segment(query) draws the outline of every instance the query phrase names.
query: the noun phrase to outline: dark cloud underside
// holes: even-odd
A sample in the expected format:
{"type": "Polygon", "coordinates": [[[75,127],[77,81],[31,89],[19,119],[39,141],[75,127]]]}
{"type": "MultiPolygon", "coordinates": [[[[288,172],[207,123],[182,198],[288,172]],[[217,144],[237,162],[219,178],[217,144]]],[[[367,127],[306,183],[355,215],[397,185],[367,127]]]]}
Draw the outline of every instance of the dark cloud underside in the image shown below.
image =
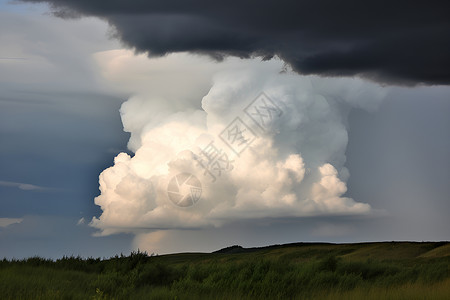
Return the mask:
{"type": "Polygon", "coordinates": [[[360,75],[384,82],[440,84],[450,84],[450,1],[365,1],[355,0],[297,1],[194,1],[184,0],[154,1],[134,0],[130,1],[52,0],[23,0],[30,2],[50,2],[57,15],[64,16],[84,15],[97,16],[106,20],[115,28],[118,37],[127,45],[141,52],[147,52],[151,55],[163,55],[167,53],[185,51],[208,54],[218,58],[229,55],[242,57],[259,56],[266,58],[276,55],[280,57],[300,73],[338,76],[347,75],[360,75]]]}

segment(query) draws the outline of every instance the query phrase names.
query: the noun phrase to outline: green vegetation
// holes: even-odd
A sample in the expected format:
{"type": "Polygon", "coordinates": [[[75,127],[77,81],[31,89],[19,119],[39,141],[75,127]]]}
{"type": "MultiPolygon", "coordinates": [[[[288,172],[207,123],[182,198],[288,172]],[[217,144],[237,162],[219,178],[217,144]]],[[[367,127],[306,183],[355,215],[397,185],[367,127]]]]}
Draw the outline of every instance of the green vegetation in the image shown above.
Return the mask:
{"type": "Polygon", "coordinates": [[[155,256],[136,251],[127,256],[118,256],[105,260],[75,257],[64,257],[55,261],[37,257],[21,260],[0,260],[0,294],[2,299],[331,299],[450,299],[450,242],[434,243],[388,242],[384,243],[343,244],[319,244],[303,243],[246,249],[237,246],[224,249],[215,253],[189,253],[155,256]]]}

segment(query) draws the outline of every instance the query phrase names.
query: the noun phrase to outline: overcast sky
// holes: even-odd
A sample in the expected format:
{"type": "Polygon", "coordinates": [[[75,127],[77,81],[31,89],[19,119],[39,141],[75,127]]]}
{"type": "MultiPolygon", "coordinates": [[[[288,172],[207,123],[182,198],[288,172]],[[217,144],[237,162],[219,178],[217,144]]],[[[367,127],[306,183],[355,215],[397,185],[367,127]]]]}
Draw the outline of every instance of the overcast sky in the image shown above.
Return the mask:
{"type": "Polygon", "coordinates": [[[126,6],[103,1],[49,1],[53,5],[0,1],[0,257],[23,257],[37,255],[54,258],[67,255],[106,257],[138,248],[157,253],[216,250],[231,245],[253,246],[304,241],[352,242],[394,240],[449,240],[450,184],[450,121],[449,24],[447,10],[411,3],[401,10],[399,6],[366,9],[348,1],[337,7],[325,1],[309,6],[298,0],[282,7],[266,0],[257,11],[247,5],[187,5],[173,1],[168,5],[128,1],[126,6]],[[169,192],[180,174],[192,174],[191,187],[199,183],[202,195],[196,198],[187,192],[187,202],[177,203],[169,192]],[[199,164],[199,160],[211,141],[232,163],[220,173],[199,164]],[[241,122],[251,143],[234,146],[227,137],[236,122],[241,122]],[[253,110],[261,106],[264,96],[274,117],[261,126],[253,110]],[[385,14],[380,25],[378,15],[385,14]]]}

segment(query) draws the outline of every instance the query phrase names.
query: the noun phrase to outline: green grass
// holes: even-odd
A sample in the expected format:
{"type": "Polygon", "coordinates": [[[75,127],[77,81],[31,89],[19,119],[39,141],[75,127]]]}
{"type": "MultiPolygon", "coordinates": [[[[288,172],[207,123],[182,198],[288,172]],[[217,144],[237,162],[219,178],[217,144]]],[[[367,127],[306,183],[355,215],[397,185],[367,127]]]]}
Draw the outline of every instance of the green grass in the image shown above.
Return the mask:
{"type": "Polygon", "coordinates": [[[0,299],[334,299],[450,299],[450,244],[446,242],[434,243],[389,242],[385,243],[337,244],[295,244],[274,246],[256,249],[242,249],[236,248],[219,253],[186,253],[157,256],[149,256],[142,252],[133,253],[129,256],[118,256],[105,260],[75,257],[67,257],[54,261],[36,257],[23,260],[0,260],[0,299]]]}

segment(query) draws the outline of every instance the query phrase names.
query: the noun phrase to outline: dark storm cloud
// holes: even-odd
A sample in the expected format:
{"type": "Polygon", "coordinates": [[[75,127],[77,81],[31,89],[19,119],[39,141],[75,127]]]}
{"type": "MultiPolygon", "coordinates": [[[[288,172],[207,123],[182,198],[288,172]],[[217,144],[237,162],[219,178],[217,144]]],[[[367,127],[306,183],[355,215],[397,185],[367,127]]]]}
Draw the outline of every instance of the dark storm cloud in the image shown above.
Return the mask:
{"type": "MultiPolygon", "coordinates": [[[[450,5],[448,1],[362,1],[358,0],[292,1],[197,1],[181,0],[149,1],[137,0],[131,1],[49,0],[56,13],[61,16],[92,15],[105,19],[115,28],[117,36],[127,45],[141,52],[147,52],[151,55],[162,55],[172,52],[187,51],[208,54],[218,58],[230,55],[242,57],[259,56],[267,58],[277,55],[299,73],[339,76],[357,74],[380,81],[388,82],[442,84],[450,84],[450,5]]],[[[23,0],[30,2],[45,2],[41,0],[23,0]]]]}

